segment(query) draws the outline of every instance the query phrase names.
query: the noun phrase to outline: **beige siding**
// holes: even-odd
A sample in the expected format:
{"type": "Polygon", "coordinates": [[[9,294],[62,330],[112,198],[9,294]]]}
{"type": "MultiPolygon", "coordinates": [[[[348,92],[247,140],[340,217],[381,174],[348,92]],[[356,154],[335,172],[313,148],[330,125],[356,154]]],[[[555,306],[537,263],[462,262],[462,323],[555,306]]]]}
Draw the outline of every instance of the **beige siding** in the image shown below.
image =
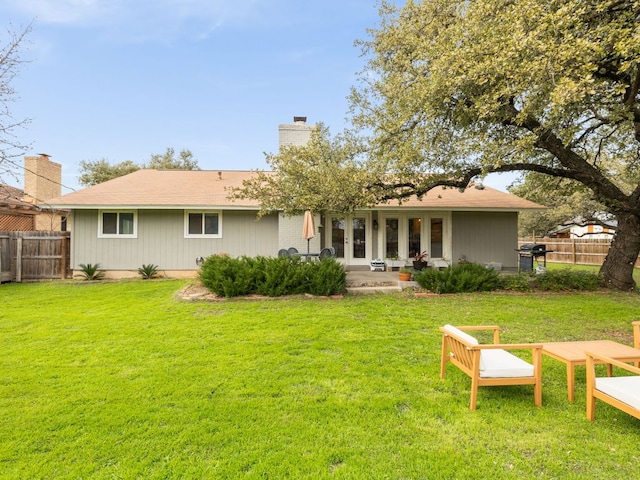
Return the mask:
{"type": "Polygon", "coordinates": [[[222,212],[222,238],[205,239],[199,238],[184,238],[184,210],[138,210],[138,225],[137,238],[98,238],[98,210],[75,210],[74,215],[72,245],[72,256],[73,268],[77,268],[80,263],[100,263],[105,270],[135,270],[143,264],[155,264],[164,270],[196,270],[195,258],[204,257],[218,253],[225,253],[235,257],[243,255],[252,256],[260,255],[275,256],[278,250],[278,221],[276,215],[265,216],[257,222],[255,212],[238,212],[226,211],[222,212]]]}
{"type": "Polygon", "coordinates": [[[506,213],[498,212],[452,212],[452,251],[454,264],[464,254],[469,261],[480,263],[496,262],[502,264],[503,268],[517,268],[517,226],[517,213],[513,212],[506,213]]]}

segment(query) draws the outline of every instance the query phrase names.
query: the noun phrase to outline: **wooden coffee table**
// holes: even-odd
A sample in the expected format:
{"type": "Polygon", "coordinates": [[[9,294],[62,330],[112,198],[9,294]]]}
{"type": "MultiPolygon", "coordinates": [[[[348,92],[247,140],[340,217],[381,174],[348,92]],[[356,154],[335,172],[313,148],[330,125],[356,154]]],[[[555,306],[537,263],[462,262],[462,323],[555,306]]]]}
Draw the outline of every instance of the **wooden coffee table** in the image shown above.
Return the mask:
{"type": "MultiPolygon", "coordinates": [[[[560,361],[566,364],[567,372],[567,378],[568,398],[569,402],[574,402],[575,382],[575,374],[574,370],[576,365],[586,365],[586,357],[585,352],[587,351],[628,363],[640,361],[640,349],[635,348],[609,340],[601,340],[599,341],[586,341],[564,342],[543,343],[542,354],[560,361]]],[[[612,373],[611,365],[607,365],[607,373],[610,377],[612,373]]]]}

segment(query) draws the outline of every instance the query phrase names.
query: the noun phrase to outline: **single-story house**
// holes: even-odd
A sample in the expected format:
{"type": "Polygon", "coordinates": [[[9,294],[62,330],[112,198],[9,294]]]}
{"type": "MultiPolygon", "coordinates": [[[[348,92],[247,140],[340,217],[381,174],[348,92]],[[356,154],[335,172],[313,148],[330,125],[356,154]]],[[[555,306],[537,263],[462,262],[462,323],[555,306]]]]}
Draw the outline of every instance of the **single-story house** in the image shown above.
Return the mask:
{"type": "MultiPolygon", "coordinates": [[[[213,254],[224,253],[233,256],[276,256],[279,250],[294,247],[301,252],[319,252],[321,248],[333,247],[337,259],[349,269],[368,268],[373,259],[397,258],[409,265],[415,253],[426,251],[431,261],[454,263],[463,257],[469,261],[499,265],[504,269],[517,269],[518,211],[544,208],[537,204],[488,187],[473,186],[463,191],[439,188],[431,191],[420,200],[414,198],[398,203],[388,203],[349,214],[328,214],[315,216],[316,236],[308,242],[302,238],[303,216],[288,217],[278,212],[257,219],[258,204],[252,200],[229,200],[229,189],[240,185],[255,173],[248,171],[191,171],[143,169],[125,176],[50,200],[50,205],[70,210],[67,227],[71,232],[71,265],[77,270],[80,264],[99,263],[110,277],[134,276],[142,264],[155,264],[169,276],[192,276],[197,270],[197,260],[213,254]]],[[[292,125],[280,125],[280,143],[299,144],[308,140],[312,126],[299,119],[292,125]]]]}

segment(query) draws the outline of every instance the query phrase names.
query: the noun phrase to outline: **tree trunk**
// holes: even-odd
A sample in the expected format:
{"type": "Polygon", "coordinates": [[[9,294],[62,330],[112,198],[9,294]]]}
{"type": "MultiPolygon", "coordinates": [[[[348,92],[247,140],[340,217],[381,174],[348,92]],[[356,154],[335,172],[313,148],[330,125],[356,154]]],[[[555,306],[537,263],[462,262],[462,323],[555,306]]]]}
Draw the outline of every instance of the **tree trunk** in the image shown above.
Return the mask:
{"type": "Polygon", "coordinates": [[[640,217],[627,213],[617,214],[618,225],[608,253],[600,270],[607,285],[612,286],[620,290],[627,291],[634,290],[636,286],[633,276],[634,266],[640,252],[640,217]]]}

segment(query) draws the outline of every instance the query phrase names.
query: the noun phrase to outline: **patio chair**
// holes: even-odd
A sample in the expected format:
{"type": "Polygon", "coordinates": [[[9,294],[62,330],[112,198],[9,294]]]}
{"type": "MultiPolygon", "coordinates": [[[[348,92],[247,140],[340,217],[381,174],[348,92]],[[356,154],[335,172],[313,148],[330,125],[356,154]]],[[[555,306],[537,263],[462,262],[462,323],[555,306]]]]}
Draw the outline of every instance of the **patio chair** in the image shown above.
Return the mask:
{"type": "Polygon", "coordinates": [[[289,255],[289,251],[286,249],[280,249],[278,252],[278,257],[282,257],[287,256],[289,255]]]}
{"type": "Polygon", "coordinates": [[[442,333],[442,349],[440,378],[444,380],[447,364],[451,363],[456,366],[471,378],[471,387],[470,410],[476,410],[478,386],[529,385],[534,385],[534,402],[537,407],[542,405],[541,358],[542,344],[499,344],[499,326],[473,326],[455,327],[450,324],[439,328],[442,333]],[[472,331],[493,330],[493,344],[479,344],[477,339],[463,330],[472,331]],[[530,350],[532,354],[532,364],[524,361],[506,350],[530,350]]]}
{"type": "Polygon", "coordinates": [[[293,255],[299,253],[297,249],[294,247],[290,247],[288,250],[288,254],[291,255],[293,255]]]}
{"type": "Polygon", "coordinates": [[[332,253],[330,249],[331,248],[322,248],[319,254],[319,258],[321,259],[326,258],[333,257],[332,253]]]}
{"type": "Polygon", "coordinates": [[[615,359],[586,352],[586,387],[587,391],[586,406],[586,416],[589,421],[593,421],[595,417],[596,398],[628,414],[640,419],[640,369],[615,359]],[[596,377],[595,362],[607,364],[607,370],[615,366],[635,375],[628,376],[596,377]]]}

